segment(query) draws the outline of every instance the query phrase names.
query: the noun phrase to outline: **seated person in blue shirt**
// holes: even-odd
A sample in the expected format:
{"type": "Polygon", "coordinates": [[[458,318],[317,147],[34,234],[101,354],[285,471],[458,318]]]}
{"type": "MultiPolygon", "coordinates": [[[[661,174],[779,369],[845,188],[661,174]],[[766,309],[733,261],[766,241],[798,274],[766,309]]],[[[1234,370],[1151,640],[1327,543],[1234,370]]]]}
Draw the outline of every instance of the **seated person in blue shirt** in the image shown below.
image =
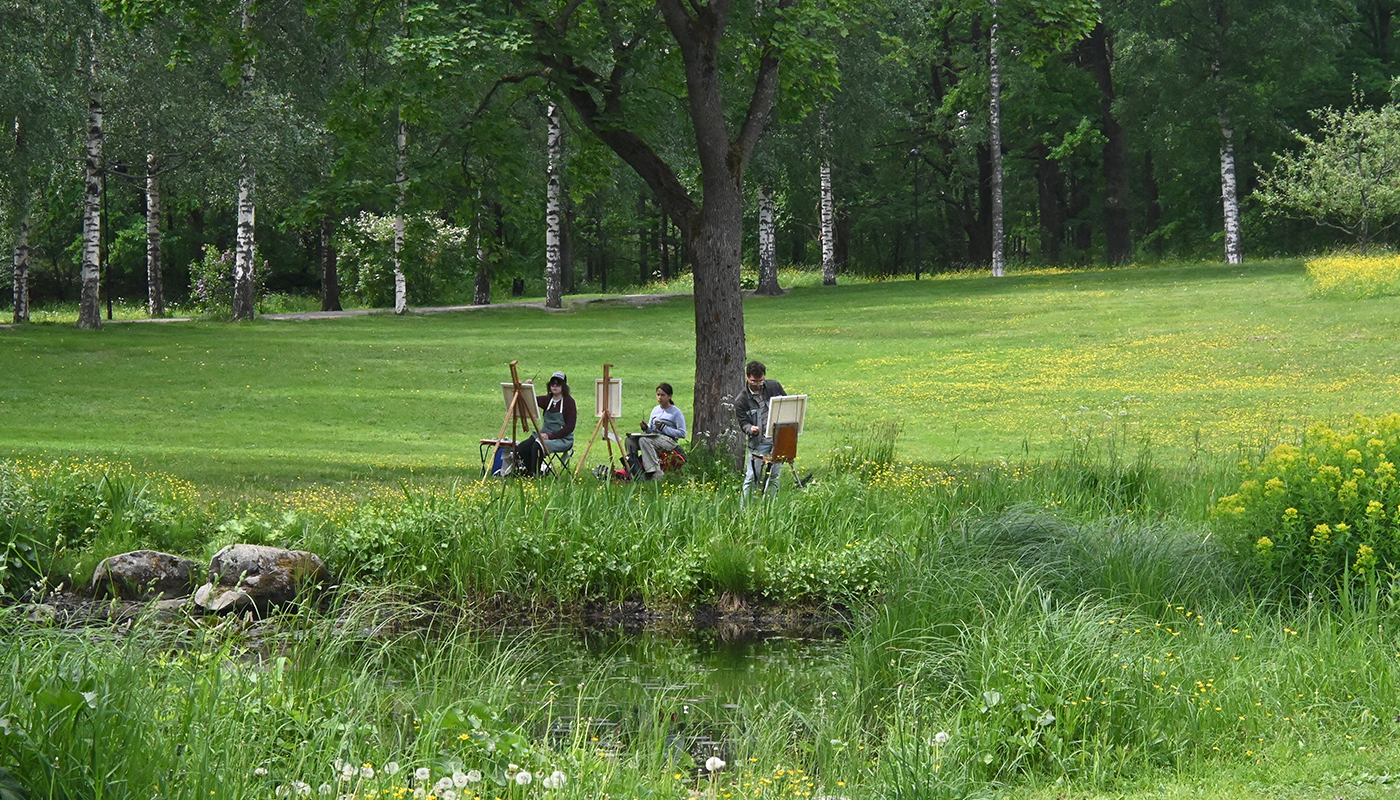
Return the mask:
{"type": "Polygon", "coordinates": [[[686,424],[682,411],[672,402],[673,388],[669,383],[662,383],[656,389],[657,405],[651,412],[647,421],[641,423],[642,432],[628,434],[626,446],[630,464],[640,463],[643,478],[649,480],[660,478],[663,474],[658,455],[663,451],[675,451],[678,447],[678,442],[686,437],[686,424]]]}

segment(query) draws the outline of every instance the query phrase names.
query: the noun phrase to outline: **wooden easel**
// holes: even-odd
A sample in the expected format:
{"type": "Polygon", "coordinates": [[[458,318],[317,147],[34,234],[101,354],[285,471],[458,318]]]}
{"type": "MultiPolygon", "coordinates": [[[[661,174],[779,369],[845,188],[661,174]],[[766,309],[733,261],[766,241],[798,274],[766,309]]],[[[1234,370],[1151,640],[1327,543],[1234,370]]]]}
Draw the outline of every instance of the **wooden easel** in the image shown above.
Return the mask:
{"type": "Polygon", "coordinates": [[[583,454],[576,467],[576,476],[580,475],[586,463],[591,448],[602,431],[607,444],[610,468],[616,457],[620,459],[624,454],[622,440],[617,432],[615,424],[616,415],[614,410],[610,408],[611,390],[610,364],[604,364],[602,385],[603,389],[602,409],[597,423],[583,454]],[[612,444],[613,440],[618,442],[618,453],[614,456],[612,444]]]}
{"type": "Polygon", "coordinates": [[[483,480],[491,475],[491,468],[501,448],[508,427],[512,436],[509,440],[514,448],[520,444],[518,433],[522,432],[522,426],[527,435],[531,432],[538,433],[539,429],[534,414],[527,404],[533,401],[533,390],[527,400],[524,386],[518,376],[517,361],[513,360],[509,364],[513,389],[513,396],[507,407],[500,432],[497,437],[490,458],[486,461],[487,467],[483,476],[483,480]]]}

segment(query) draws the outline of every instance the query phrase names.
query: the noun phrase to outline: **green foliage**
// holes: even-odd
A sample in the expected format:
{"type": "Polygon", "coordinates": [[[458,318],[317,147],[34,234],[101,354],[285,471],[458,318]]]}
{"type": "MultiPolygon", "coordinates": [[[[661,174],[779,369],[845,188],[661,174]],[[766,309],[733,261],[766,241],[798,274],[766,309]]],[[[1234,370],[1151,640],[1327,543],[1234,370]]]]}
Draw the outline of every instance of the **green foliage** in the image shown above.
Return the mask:
{"type": "Polygon", "coordinates": [[[1264,176],[1254,196],[1274,210],[1332,226],[1354,238],[1357,245],[1366,245],[1400,219],[1400,105],[1386,104],[1377,109],[1354,106],[1338,111],[1329,107],[1311,112],[1317,127],[1316,134],[1295,133],[1302,150],[1277,154],[1273,170],[1264,176]]]}
{"type": "Polygon", "coordinates": [[[5,548],[0,556],[0,596],[41,596],[56,583],[85,587],[97,563],[105,557],[143,547],[187,554],[199,546],[195,539],[203,530],[201,512],[188,501],[188,487],[166,478],[157,483],[148,478],[134,476],[117,465],[84,461],[47,463],[0,461],[0,540],[5,548]]]}
{"type": "Polygon", "coordinates": [[[1338,429],[1321,423],[1308,428],[1299,444],[1280,444],[1256,464],[1244,464],[1245,474],[1237,492],[1221,498],[1216,513],[1232,529],[1235,544],[1269,580],[1301,589],[1339,589],[1349,580],[1394,579],[1400,570],[1400,487],[1391,454],[1400,449],[1400,413],[1374,418],[1359,415],[1338,429]]]}

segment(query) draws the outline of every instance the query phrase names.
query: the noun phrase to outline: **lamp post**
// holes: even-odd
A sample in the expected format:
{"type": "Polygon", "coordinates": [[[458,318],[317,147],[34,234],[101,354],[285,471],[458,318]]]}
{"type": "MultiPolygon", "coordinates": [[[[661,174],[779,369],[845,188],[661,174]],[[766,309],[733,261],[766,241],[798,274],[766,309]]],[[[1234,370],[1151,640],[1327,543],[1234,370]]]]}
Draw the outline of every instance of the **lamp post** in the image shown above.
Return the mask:
{"type": "Polygon", "coordinates": [[[920,202],[919,184],[918,180],[921,155],[920,151],[917,147],[912,149],[909,154],[913,161],[913,185],[914,225],[914,276],[916,281],[920,280],[922,266],[921,255],[920,202]]]}

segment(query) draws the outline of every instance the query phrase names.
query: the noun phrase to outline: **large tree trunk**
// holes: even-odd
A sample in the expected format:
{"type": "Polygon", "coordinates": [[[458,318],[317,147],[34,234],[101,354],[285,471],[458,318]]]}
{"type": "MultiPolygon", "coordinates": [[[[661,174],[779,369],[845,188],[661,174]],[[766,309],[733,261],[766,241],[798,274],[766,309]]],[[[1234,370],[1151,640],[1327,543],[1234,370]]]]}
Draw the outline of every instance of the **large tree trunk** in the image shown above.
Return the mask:
{"type": "Polygon", "coordinates": [[[1073,220],[1071,232],[1071,245],[1082,255],[1089,251],[1093,244],[1093,229],[1086,213],[1090,205],[1090,188],[1088,180],[1073,174],[1069,181],[1069,194],[1068,219],[1073,220]]]}
{"type": "Polygon", "coordinates": [[[406,137],[406,124],[400,111],[398,118],[396,141],[396,170],[395,183],[397,195],[396,200],[393,248],[394,314],[405,314],[408,309],[405,275],[403,269],[403,253],[405,241],[405,213],[407,182],[406,174],[407,160],[406,137]]]}
{"type": "Polygon", "coordinates": [[[1051,158],[1049,147],[1043,143],[1038,143],[1033,150],[1037,165],[1038,200],[1041,256],[1048,264],[1057,264],[1061,261],[1065,230],[1064,197],[1064,177],[1056,160],[1051,158]]]}
{"type": "Polygon", "coordinates": [[[16,230],[15,244],[13,254],[13,323],[26,323],[30,320],[29,307],[29,221],[28,198],[22,198],[22,202],[26,202],[26,206],[20,215],[16,230]]]}
{"type": "Polygon", "coordinates": [[[1112,43],[1105,25],[1101,21],[1083,42],[1084,61],[1100,88],[1101,131],[1105,137],[1103,152],[1103,172],[1105,183],[1105,232],[1107,262],[1110,266],[1130,263],[1132,256],[1132,250],[1129,169],[1125,131],[1114,115],[1113,106],[1116,96],[1112,75],[1112,43]]]}
{"type": "Polygon", "coordinates": [[[1233,130],[1228,115],[1222,110],[1219,115],[1222,139],[1220,151],[1220,161],[1226,258],[1228,264],[1242,264],[1243,258],[1236,176],[1236,169],[1233,142],[1233,130]]]}
{"type": "Polygon", "coordinates": [[[663,281],[669,281],[671,276],[671,249],[669,244],[670,238],[670,221],[663,207],[660,214],[659,226],[660,230],[659,241],[660,265],[663,281]]]}
{"type": "Polygon", "coordinates": [[[90,72],[88,131],[86,140],[85,185],[82,245],[81,289],[78,328],[100,329],[102,325],[99,301],[102,181],[103,159],[103,108],[99,91],[99,59],[95,33],[91,36],[92,46],[90,72]]]}
{"type": "Polygon", "coordinates": [[[572,234],[575,221],[575,213],[573,207],[566,201],[562,203],[559,254],[561,278],[561,294],[572,294],[575,290],[576,282],[574,238],[572,234]]]}
{"type": "Polygon", "coordinates": [[[757,294],[775,296],[783,293],[777,278],[776,237],[775,211],[771,189],[766,186],[761,186],[758,191],[759,214],[758,223],[759,277],[757,294]]]}
{"type": "MultiPolygon", "coordinates": [[[[256,171],[251,156],[245,152],[241,158],[238,196],[232,319],[237,320],[252,320],[256,314],[255,279],[255,193],[256,171]]],[[[241,87],[245,100],[250,99],[256,74],[255,65],[251,58],[242,66],[241,87]]],[[[242,0],[241,27],[246,37],[252,26],[252,0],[242,0]]]]}
{"type": "Polygon", "coordinates": [[[1159,233],[1161,218],[1160,189],[1156,178],[1154,160],[1152,150],[1148,149],[1145,155],[1144,170],[1145,174],[1144,189],[1147,218],[1146,222],[1150,248],[1156,256],[1160,257],[1164,254],[1165,243],[1163,237],[1159,233]]]}
{"type": "Polygon", "coordinates": [[[831,164],[829,160],[824,160],[820,168],[820,233],[823,271],[823,285],[836,285],[836,253],[835,242],[836,234],[834,192],[832,184],[831,164]]]}
{"type": "Polygon", "coordinates": [[[473,303],[477,305],[489,305],[491,301],[491,286],[490,282],[491,274],[491,253],[482,236],[478,233],[476,251],[478,268],[475,277],[473,303]]]}
{"type": "Polygon", "coordinates": [[[161,197],[158,167],[154,153],[148,153],[146,161],[146,250],[148,297],[148,313],[152,318],[165,317],[161,252],[162,241],[161,224],[161,197]]]}
{"type": "Polygon", "coordinates": [[[490,237],[486,233],[486,222],[484,218],[489,210],[496,210],[496,222],[497,234],[500,234],[500,207],[482,199],[482,191],[476,190],[476,283],[473,287],[472,302],[478,305],[491,305],[491,244],[490,237]]]}
{"type": "Polygon", "coordinates": [[[328,215],[321,218],[320,229],[321,311],[342,311],[338,278],[337,253],[334,241],[336,222],[332,216],[328,215]]]}
{"type": "Polygon", "coordinates": [[[736,181],[727,187],[711,185],[728,182],[722,179],[706,181],[704,209],[694,234],[688,238],[694,281],[696,348],[695,393],[695,429],[699,437],[712,438],[733,426],[724,406],[726,399],[735,392],[742,377],[746,351],[740,273],[742,222],[741,195],[736,181]]]}
{"type": "Polygon", "coordinates": [[[648,283],[651,279],[649,252],[650,237],[647,222],[648,211],[645,195],[639,195],[637,203],[636,212],[638,223],[637,233],[638,247],[638,285],[642,286],[648,283]]]}
{"type": "Polygon", "coordinates": [[[998,10],[999,0],[991,0],[992,18],[989,40],[989,115],[991,171],[991,268],[993,277],[1003,277],[1005,273],[1004,211],[1003,202],[1003,173],[1001,143],[1001,80],[998,47],[998,33],[999,29],[998,10]]]}
{"type": "Polygon", "coordinates": [[[562,304],[562,286],[563,282],[561,229],[563,220],[563,198],[561,176],[563,163],[562,128],[560,108],[552,103],[547,109],[547,183],[546,232],[545,303],[548,308],[560,308],[562,304]]]}

